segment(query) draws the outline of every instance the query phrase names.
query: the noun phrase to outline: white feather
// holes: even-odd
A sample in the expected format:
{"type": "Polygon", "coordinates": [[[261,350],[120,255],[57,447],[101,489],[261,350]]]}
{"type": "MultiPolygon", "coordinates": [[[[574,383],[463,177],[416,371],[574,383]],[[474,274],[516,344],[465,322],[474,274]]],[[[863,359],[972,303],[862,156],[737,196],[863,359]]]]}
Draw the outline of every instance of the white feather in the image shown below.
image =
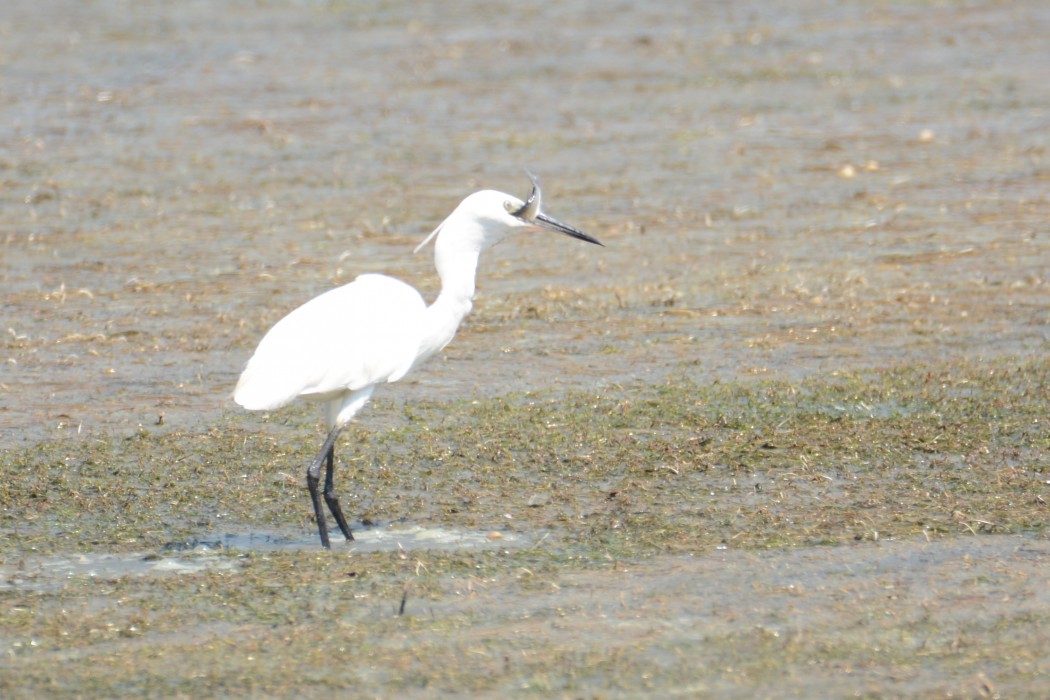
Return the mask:
{"type": "Polygon", "coordinates": [[[309,301],[283,318],[265,335],[241,376],[234,393],[234,400],[248,410],[270,410],[283,406],[299,396],[325,399],[344,392],[353,392],[375,384],[399,380],[413,365],[420,344],[426,305],[419,293],[408,284],[384,275],[367,274],[344,286],[333,289],[309,301]]]}

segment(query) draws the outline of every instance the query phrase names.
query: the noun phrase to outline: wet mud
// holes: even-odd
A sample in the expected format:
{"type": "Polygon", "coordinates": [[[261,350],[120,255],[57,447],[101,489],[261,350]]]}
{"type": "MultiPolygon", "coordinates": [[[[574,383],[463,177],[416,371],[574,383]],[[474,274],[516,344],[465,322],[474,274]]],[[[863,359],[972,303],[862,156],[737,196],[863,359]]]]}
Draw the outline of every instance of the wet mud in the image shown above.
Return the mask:
{"type": "Polygon", "coordinates": [[[0,431],[4,631],[0,636],[4,697],[201,693],[204,687],[246,696],[338,687],[381,697],[466,692],[552,696],[1040,696],[1046,694],[1046,577],[1048,270],[1050,205],[1050,11],[1040,2],[562,3],[537,8],[521,3],[256,2],[151,4],[13,0],[0,9],[0,431]],[[360,420],[341,474],[356,517],[397,521],[408,544],[315,553],[300,467],[319,443],[318,413],[308,407],[246,417],[228,398],[241,368],[267,327],[308,298],[365,272],[388,272],[436,295],[430,254],[411,251],[468,192],[487,187],[525,194],[525,166],[542,177],[545,209],[605,242],[604,250],[541,234],[506,242],[482,258],[475,309],[448,349],[414,376],[382,390],[360,420]],[[318,649],[350,645],[363,662],[352,670],[322,664],[318,649]],[[317,663],[296,679],[254,669],[248,656],[284,669],[292,657],[317,663]],[[460,533],[462,548],[423,542],[428,532],[460,533]],[[683,418],[689,390],[710,403],[683,418]],[[224,637],[249,651],[223,656],[224,637]]]}

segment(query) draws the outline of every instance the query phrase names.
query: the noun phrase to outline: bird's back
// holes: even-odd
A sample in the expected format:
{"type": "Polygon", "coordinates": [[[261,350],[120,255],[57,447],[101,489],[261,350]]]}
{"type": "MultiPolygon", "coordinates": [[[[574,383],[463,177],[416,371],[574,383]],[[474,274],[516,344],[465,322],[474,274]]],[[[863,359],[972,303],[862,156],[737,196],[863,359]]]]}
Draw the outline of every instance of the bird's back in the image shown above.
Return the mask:
{"type": "Polygon", "coordinates": [[[399,379],[412,367],[418,352],[426,305],[419,293],[409,285],[385,275],[361,275],[351,283],[321,294],[284,317],[265,335],[238,381],[233,397],[237,403],[250,410],[267,410],[279,407],[300,396],[323,398],[381,383],[399,379]]]}

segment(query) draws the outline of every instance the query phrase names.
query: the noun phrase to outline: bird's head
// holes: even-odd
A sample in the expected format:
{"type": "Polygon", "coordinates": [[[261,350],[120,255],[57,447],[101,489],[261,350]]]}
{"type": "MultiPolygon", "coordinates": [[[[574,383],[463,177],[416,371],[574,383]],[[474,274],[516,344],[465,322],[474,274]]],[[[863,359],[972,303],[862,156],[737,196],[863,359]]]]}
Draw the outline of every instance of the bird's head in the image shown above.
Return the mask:
{"type": "Polygon", "coordinates": [[[533,187],[529,196],[525,202],[512,195],[493,190],[483,190],[470,195],[416,248],[417,252],[437,236],[439,247],[450,244],[454,247],[465,246],[479,251],[492,246],[509,236],[522,231],[550,230],[597,245],[602,245],[598,240],[573,227],[558,221],[541,211],[541,190],[535,177],[528,173],[533,187]]]}

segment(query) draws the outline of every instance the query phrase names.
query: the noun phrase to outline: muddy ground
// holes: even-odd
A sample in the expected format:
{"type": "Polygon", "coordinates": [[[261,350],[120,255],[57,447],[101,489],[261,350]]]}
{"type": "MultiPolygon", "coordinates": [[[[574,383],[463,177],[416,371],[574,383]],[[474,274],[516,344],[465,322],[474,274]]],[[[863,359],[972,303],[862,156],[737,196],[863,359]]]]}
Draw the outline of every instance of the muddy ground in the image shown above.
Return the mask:
{"type": "Polygon", "coordinates": [[[1050,694],[1048,341],[1050,12],[1041,2],[556,3],[458,3],[454,7],[380,2],[80,3],[11,1],[0,12],[0,566],[0,691],[5,697],[252,696],[348,692],[355,696],[1045,697],[1050,694]],[[489,187],[525,195],[524,166],[542,177],[547,211],[603,240],[603,249],[538,234],[506,242],[482,259],[475,310],[440,359],[379,395],[342,445],[341,492],[362,542],[319,551],[301,471],[323,436],[313,407],[246,415],[228,399],[241,367],[268,326],[303,301],[362,272],[387,271],[435,295],[431,258],[410,251],[468,192],[489,187]]]}

